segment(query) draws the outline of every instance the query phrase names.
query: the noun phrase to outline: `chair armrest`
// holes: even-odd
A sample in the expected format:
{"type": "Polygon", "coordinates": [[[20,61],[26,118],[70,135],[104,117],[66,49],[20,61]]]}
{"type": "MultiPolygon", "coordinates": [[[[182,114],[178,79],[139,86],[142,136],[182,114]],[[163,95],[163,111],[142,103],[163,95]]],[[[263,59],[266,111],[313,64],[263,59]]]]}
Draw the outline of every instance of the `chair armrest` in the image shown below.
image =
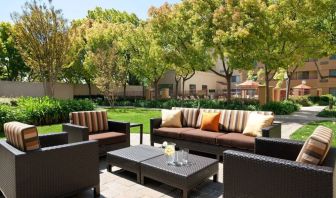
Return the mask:
{"type": "Polygon", "coordinates": [[[68,133],[68,142],[71,143],[85,141],[89,140],[88,139],[88,128],[83,126],[76,125],[68,123],[64,123],[66,124],[62,124],[62,129],[63,131],[68,133]]]}
{"type": "Polygon", "coordinates": [[[300,163],[293,161],[264,156],[242,152],[229,150],[224,152],[223,157],[224,162],[223,174],[224,192],[223,197],[252,197],[257,198],[274,197],[278,198],[283,197],[289,198],[304,197],[332,197],[333,189],[333,168],[313,165],[300,163]]]}
{"type": "Polygon", "coordinates": [[[59,196],[65,192],[70,192],[86,187],[90,187],[99,184],[99,162],[98,145],[97,141],[86,141],[82,142],[43,148],[34,152],[30,152],[24,155],[17,157],[15,162],[16,170],[16,180],[18,192],[23,193],[28,197],[49,197],[59,196]],[[27,180],[30,184],[29,187],[25,187],[27,180]],[[38,191],[38,195],[34,193],[38,191]]]}
{"type": "Polygon", "coordinates": [[[129,146],[130,144],[130,123],[128,122],[124,122],[108,120],[108,125],[109,131],[119,132],[124,133],[127,135],[127,140],[129,146]]]}
{"type": "Polygon", "coordinates": [[[271,138],[257,137],[255,141],[255,153],[261,155],[278,158],[290,160],[295,161],[301,150],[304,143],[305,142],[299,141],[276,138],[271,138]]]}
{"type": "Polygon", "coordinates": [[[42,135],[39,135],[39,139],[41,147],[47,147],[59,145],[66,144],[68,143],[68,133],[64,132],[60,132],[62,133],[54,133],[42,135]]]}
{"type": "Polygon", "coordinates": [[[150,121],[150,132],[152,135],[153,129],[161,128],[160,127],[162,122],[162,118],[151,118],[150,121]]]}
{"type": "Polygon", "coordinates": [[[262,136],[265,137],[281,138],[281,123],[279,122],[275,122],[270,126],[262,129],[262,136]]]}

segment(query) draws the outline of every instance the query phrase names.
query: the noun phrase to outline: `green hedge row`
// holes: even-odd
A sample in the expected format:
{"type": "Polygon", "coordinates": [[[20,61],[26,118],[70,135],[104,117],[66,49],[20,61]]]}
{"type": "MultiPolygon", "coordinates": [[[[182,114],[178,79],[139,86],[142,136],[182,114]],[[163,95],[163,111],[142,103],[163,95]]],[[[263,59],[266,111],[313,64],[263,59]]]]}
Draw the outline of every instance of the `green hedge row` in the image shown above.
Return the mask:
{"type": "Polygon", "coordinates": [[[116,104],[118,106],[131,106],[147,108],[160,108],[169,109],[173,107],[178,107],[201,108],[225,109],[240,110],[247,110],[254,111],[258,110],[271,111],[278,115],[285,115],[290,114],[300,109],[300,105],[292,101],[271,102],[265,105],[261,106],[257,100],[250,100],[236,99],[229,102],[225,101],[213,100],[202,99],[198,100],[183,100],[169,99],[167,100],[136,100],[132,101],[128,100],[122,101],[117,101],[116,104]]]}
{"type": "Polygon", "coordinates": [[[48,125],[57,123],[68,122],[69,120],[69,113],[75,111],[93,110],[95,108],[95,104],[89,100],[64,100],[54,99],[47,97],[36,98],[30,97],[22,97],[17,100],[12,105],[0,104],[0,131],[3,131],[3,124],[10,121],[18,121],[23,122],[28,124],[39,125],[48,125]]]}
{"type": "Polygon", "coordinates": [[[322,106],[326,106],[329,105],[330,101],[335,101],[334,96],[330,95],[332,94],[326,94],[328,95],[316,96],[294,96],[290,97],[290,100],[303,106],[311,106],[315,104],[318,105],[322,106]]]}
{"type": "Polygon", "coordinates": [[[331,109],[330,110],[328,106],[327,108],[326,108],[322,111],[317,114],[317,116],[321,117],[325,117],[336,118],[336,108],[331,109]]]}

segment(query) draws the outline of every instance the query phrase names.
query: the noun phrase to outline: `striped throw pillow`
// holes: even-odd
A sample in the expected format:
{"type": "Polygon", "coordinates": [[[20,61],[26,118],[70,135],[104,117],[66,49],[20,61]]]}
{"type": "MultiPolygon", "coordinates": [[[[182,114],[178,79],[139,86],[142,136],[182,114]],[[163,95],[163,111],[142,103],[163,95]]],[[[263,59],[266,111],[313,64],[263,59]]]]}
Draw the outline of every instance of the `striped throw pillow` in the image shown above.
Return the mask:
{"type": "Polygon", "coordinates": [[[18,122],[9,122],[4,124],[4,132],[7,139],[7,142],[12,145],[16,148],[22,151],[32,151],[40,148],[40,144],[37,129],[35,126],[22,123],[18,122]]]}
{"type": "Polygon", "coordinates": [[[73,124],[88,127],[88,130],[90,133],[93,132],[107,131],[108,129],[108,125],[107,112],[105,111],[81,111],[79,112],[71,112],[69,116],[70,116],[70,123],[73,124]]]}
{"type": "Polygon", "coordinates": [[[313,133],[306,141],[298,156],[296,160],[298,162],[320,165],[322,164],[330,148],[332,139],[332,130],[326,127],[322,126],[318,126],[313,133]]]}

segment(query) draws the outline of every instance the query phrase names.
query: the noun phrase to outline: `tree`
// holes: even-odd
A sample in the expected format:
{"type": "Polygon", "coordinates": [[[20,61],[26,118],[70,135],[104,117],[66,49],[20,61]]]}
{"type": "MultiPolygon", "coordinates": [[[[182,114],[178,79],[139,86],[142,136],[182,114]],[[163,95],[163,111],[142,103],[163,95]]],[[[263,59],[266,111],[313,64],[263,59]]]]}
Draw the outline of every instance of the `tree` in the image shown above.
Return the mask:
{"type": "Polygon", "coordinates": [[[0,73],[0,79],[4,80],[15,81],[23,81],[25,77],[26,78],[29,78],[30,73],[30,69],[25,64],[16,46],[15,41],[13,29],[12,25],[10,23],[2,22],[0,24],[0,66],[1,64],[0,73]]]}
{"type": "Polygon", "coordinates": [[[165,59],[164,50],[155,38],[151,28],[149,24],[142,24],[133,31],[130,38],[130,42],[133,50],[133,55],[131,59],[131,63],[132,67],[131,72],[135,75],[145,83],[148,83],[148,85],[152,85],[155,89],[155,99],[158,99],[159,94],[159,90],[158,83],[161,78],[171,67],[171,65],[166,64],[165,59]]]}
{"type": "MultiPolygon", "coordinates": [[[[83,64],[87,55],[89,46],[88,45],[88,34],[92,31],[96,24],[102,23],[117,24],[127,24],[127,28],[131,28],[135,27],[139,25],[140,21],[135,14],[130,14],[125,12],[121,12],[113,9],[103,9],[99,7],[88,11],[87,17],[83,19],[73,21],[72,26],[70,32],[71,43],[71,48],[69,52],[70,61],[69,68],[64,69],[65,78],[77,82],[84,81],[88,86],[89,90],[89,94],[91,97],[91,84],[93,80],[95,74],[92,72],[95,70],[88,70],[83,64]],[[76,76],[71,74],[76,73],[76,76]]],[[[125,59],[129,59],[130,53],[125,47],[123,52],[125,59]]],[[[125,35],[128,30],[124,30],[127,31],[120,34],[120,41],[122,38],[124,43],[127,42],[125,35]]],[[[125,79],[124,86],[124,95],[127,82],[128,78],[125,79]]],[[[125,61],[125,65],[129,63],[129,61],[125,61]]],[[[129,65],[125,68],[127,69],[130,67],[129,65]]]]}
{"type": "Polygon", "coordinates": [[[64,65],[69,45],[68,32],[68,28],[66,20],[64,19],[60,10],[56,10],[50,3],[48,7],[46,4],[38,4],[36,0],[29,3],[25,3],[21,14],[17,13],[12,14],[12,18],[15,24],[14,30],[18,48],[23,59],[28,66],[37,74],[39,79],[43,81],[44,90],[46,95],[54,96],[54,86],[64,65]]]}
{"type": "Polygon", "coordinates": [[[214,73],[226,79],[227,87],[227,100],[231,100],[231,78],[235,69],[248,69],[252,67],[254,62],[252,54],[253,54],[254,33],[250,30],[252,27],[246,25],[250,19],[254,9],[253,4],[248,1],[231,1],[209,0],[201,0],[197,1],[191,0],[182,1],[189,15],[189,20],[184,23],[188,24],[192,24],[194,32],[195,40],[204,44],[208,49],[215,61],[220,60],[222,66],[222,70],[218,71],[212,68],[211,69],[214,73]]]}
{"type": "Polygon", "coordinates": [[[159,45],[163,47],[165,56],[164,60],[166,64],[171,65],[173,70],[175,71],[176,91],[176,95],[177,97],[178,83],[182,81],[182,94],[184,99],[185,87],[185,82],[194,76],[195,72],[198,70],[208,70],[213,64],[206,47],[200,42],[194,41],[193,30],[193,25],[184,22],[190,17],[184,4],[180,4],[170,5],[166,3],[158,8],[152,7],[149,11],[150,16],[149,20],[154,36],[158,41],[159,45]]]}
{"type": "Polygon", "coordinates": [[[124,61],[125,61],[123,52],[124,48],[123,43],[123,39],[120,39],[120,35],[125,31],[125,24],[112,24],[105,22],[94,24],[94,28],[90,32],[88,36],[88,44],[89,48],[85,59],[84,66],[89,70],[93,71],[94,75],[94,82],[97,87],[104,95],[109,102],[112,107],[115,97],[115,93],[116,89],[123,85],[126,78],[127,67],[124,61]]]}

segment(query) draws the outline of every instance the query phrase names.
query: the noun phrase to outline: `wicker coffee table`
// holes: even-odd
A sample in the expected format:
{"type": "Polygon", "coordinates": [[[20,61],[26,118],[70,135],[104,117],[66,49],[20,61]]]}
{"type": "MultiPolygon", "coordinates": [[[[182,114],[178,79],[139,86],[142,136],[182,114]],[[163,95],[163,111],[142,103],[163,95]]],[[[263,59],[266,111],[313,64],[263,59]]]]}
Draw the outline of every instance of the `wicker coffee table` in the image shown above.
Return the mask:
{"type": "Polygon", "coordinates": [[[174,187],[181,189],[183,192],[183,198],[188,198],[190,190],[194,188],[201,183],[206,180],[213,175],[213,181],[217,183],[218,167],[218,160],[189,154],[189,160],[191,163],[191,165],[178,167],[169,165],[166,163],[166,159],[164,155],[163,155],[141,162],[141,183],[144,184],[145,177],[147,177],[161,182],[174,187]]]}
{"type": "Polygon", "coordinates": [[[149,146],[145,145],[140,145],[136,146],[133,146],[113,151],[107,153],[106,162],[107,160],[107,170],[112,173],[112,166],[116,166],[123,169],[137,174],[137,182],[140,183],[140,174],[141,176],[140,167],[140,162],[159,156],[164,154],[162,149],[149,146]]]}

